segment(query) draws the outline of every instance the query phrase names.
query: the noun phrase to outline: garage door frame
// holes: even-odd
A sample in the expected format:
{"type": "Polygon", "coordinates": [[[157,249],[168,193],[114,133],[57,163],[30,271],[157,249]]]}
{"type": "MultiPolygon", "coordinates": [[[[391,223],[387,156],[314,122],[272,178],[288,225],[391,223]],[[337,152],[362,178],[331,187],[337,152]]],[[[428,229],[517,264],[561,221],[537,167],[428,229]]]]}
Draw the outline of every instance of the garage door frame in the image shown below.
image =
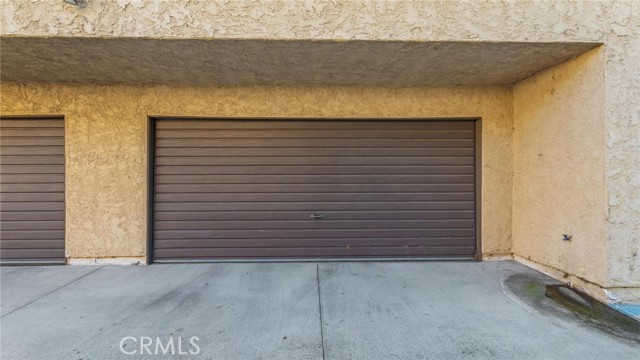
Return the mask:
{"type": "MultiPolygon", "coordinates": [[[[482,200],[482,117],[451,117],[445,118],[439,117],[433,118],[429,117],[425,118],[369,118],[363,117],[359,118],[317,117],[218,117],[196,116],[167,116],[155,115],[147,117],[147,247],[147,263],[150,264],[154,262],[153,252],[154,248],[155,162],[155,131],[157,121],[165,119],[182,120],[237,121],[241,120],[252,121],[349,121],[414,121],[418,122],[439,121],[473,121],[475,134],[474,162],[476,239],[474,261],[482,261],[482,255],[481,210],[482,200]]],[[[438,261],[455,260],[444,258],[390,258],[257,258],[235,259],[212,259],[164,261],[162,262],[320,262],[371,261],[438,261]]]]}
{"type": "Polygon", "coordinates": [[[64,114],[41,114],[37,115],[0,115],[0,120],[21,120],[25,121],[34,120],[58,120],[62,121],[63,127],[63,152],[63,182],[64,186],[63,195],[63,227],[64,239],[63,251],[65,252],[65,256],[60,260],[49,260],[27,259],[8,259],[0,260],[0,266],[23,265],[63,265],[67,263],[66,254],[66,184],[66,156],[67,152],[66,145],[66,120],[64,114]]]}

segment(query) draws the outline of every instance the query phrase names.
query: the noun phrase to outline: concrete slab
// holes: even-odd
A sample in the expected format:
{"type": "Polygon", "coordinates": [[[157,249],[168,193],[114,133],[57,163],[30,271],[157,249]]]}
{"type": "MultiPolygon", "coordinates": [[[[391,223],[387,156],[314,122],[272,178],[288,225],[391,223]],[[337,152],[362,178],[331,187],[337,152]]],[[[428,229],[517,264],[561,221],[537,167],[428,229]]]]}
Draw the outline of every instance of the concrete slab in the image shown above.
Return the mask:
{"type": "MultiPolygon", "coordinates": [[[[121,339],[130,336],[137,340],[129,339],[123,344],[133,352],[142,341],[140,337],[150,337],[154,342],[150,348],[153,353],[157,336],[165,347],[173,336],[176,355],[178,337],[182,337],[182,352],[197,351],[188,342],[193,335],[200,339],[195,341],[205,358],[224,359],[322,359],[316,272],[316,264],[193,264],[189,265],[157,265],[137,267],[105,267],[3,318],[2,319],[2,359],[131,359],[132,355],[123,354],[119,348],[121,339]]],[[[145,355],[150,358],[177,358],[177,355],[155,356],[145,355]]]]}
{"type": "Polygon", "coordinates": [[[525,304],[503,286],[502,280],[514,274],[529,274],[549,283],[553,280],[514,262],[485,262],[481,263],[358,263],[320,264],[324,345],[326,359],[548,359],[637,359],[640,349],[639,344],[617,338],[578,323],[548,316],[525,304]]]}
{"type": "Polygon", "coordinates": [[[85,267],[79,266],[2,269],[2,288],[13,311],[2,310],[0,346],[2,360],[61,359],[118,359],[149,358],[160,359],[195,358],[188,352],[197,350],[189,342],[194,335],[202,359],[486,359],[637,359],[640,343],[619,338],[564,316],[556,316],[531,306],[509,290],[509,282],[516,276],[552,283],[550,278],[513,262],[455,263],[436,262],[404,263],[245,263],[85,267]],[[140,355],[140,346],[148,337],[150,354],[140,355]],[[33,289],[38,283],[49,286],[44,293],[33,289]],[[126,351],[137,354],[125,355],[119,348],[123,338],[126,351]],[[58,287],[41,280],[54,279],[58,287]],[[173,352],[167,347],[171,338],[174,342],[173,352]]]}
{"type": "Polygon", "coordinates": [[[3,316],[61,287],[71,283],[76,280],[83,277],[99,268],[95,266],[81,266],[77,267],[61,266],[2,266],[0,269],[0,316],[3,316]]]}

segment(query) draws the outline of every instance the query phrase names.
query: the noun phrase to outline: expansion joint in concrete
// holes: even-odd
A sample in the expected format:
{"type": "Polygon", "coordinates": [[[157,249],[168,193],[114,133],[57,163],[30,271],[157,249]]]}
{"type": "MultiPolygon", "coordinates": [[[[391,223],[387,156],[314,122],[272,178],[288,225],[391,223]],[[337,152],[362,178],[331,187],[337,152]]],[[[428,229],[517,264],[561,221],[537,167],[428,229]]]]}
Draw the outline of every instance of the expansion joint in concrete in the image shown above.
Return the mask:
{"type": "Polygon", "coordinates": [[[3,318],[22,309],[35,302],[61,289],[90,275],[104,267],[105,266],[101,266],[89,272],[58,287],[36,298],[17,308],[1,316],[0,317],[1,318],[3,318]]]}
{"type": "Polygon", "coordinates": [[[319,270],[319,264],[316,264],[316,278],[317,282],[318,304],[319,313],[320,329],[321,341],[322,355],[322,359],[324,360],[325,358],[324,334],[323,327],[324,327],[323,318],[322,301],[320,281],[319,270]]]}

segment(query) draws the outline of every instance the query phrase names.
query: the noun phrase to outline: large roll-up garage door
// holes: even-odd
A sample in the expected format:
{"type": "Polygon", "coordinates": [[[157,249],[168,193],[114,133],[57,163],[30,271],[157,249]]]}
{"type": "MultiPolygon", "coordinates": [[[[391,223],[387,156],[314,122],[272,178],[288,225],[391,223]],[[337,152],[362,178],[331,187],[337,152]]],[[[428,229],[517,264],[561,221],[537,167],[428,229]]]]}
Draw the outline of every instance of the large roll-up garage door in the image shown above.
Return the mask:
{"type": "Polygon", "coordinates": [[[475,121],[341,120],[245,120],[157,119],[155,129],[153,238],[155,260],[240,258],[353,258],[423,257],[473,258],[476,252],[475,121]]]}
{"type": "Polygon", "coordinates": [[[34,261],[63,262],[65,258],[64,243],[65,222],[64,211],[64,123],[62,118],[1,118],[0,123],[0,258],[3,262],[30,262],[34,261]]]}

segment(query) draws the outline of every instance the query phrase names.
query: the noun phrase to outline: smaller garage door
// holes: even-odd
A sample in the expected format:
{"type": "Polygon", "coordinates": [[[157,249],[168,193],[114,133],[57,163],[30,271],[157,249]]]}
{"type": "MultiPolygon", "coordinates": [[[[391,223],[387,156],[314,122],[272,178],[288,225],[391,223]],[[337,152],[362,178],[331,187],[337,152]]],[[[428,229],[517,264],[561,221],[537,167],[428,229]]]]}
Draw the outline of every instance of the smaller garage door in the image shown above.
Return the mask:
{"type": "Polygon", "coordinates": [[[63,262],[65,257],[64,244],[65,225],[64,220],[64,121],[60,118],[4,118],[0,119],[0,217],[0,259],[4,262],[31,262],[36,261],[63,262]]]}

